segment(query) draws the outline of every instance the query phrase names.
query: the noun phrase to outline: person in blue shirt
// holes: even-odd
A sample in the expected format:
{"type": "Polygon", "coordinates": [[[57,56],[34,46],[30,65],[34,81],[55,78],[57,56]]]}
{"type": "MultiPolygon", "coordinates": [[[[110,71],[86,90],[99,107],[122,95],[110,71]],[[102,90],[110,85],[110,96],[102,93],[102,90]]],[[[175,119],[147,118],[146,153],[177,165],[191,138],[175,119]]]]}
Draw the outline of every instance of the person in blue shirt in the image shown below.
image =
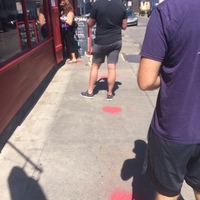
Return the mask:
{"type": "Polygon", "coordinates": [[[200,38],[200,21],[199,16],[200,4],[199,0],[182,1],[176,0],[165,0],[156,7],[151,16],[148,23],[141,51],[141,59],[138,74],[138,85],[142,91],[159,89],[156,106],[150,126],[148,136],[148,150],[147,171],[153,186],[157,192],[156,200],[176,200],[180,195],[182,185],[184,180],[187,184],[193,188],[196,200],[200,200],[200,38]]]}

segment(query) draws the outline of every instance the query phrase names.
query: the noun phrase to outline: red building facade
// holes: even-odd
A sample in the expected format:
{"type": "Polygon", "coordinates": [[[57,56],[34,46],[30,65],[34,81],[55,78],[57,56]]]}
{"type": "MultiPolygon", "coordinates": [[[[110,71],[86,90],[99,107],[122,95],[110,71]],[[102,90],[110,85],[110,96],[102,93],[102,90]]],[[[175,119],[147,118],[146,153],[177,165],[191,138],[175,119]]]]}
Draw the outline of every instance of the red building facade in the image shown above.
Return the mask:
{"type": "MultiPolygon", "coordinates": [[[[12,132],[33,106],[38,96],[38,92],[42,82],[49,77],[52,73],[56,71],[63,60],[63,48],[61,40],[59,16],[59,8],[60,0],[55,0],[0,0],[0,114],[0,143],[12,134],[12,132]],[[40,25],[38,16],[41,11],[41,5],[43,6],[43,10],[45,26],[40,25]],[[45,30],[46,35],[42,34],[45,30]],[[5,134],[9,136],[4,136],[5,134]]],[[[74,0],[71,5],[76,6],[76,2],[74,0]]]]}

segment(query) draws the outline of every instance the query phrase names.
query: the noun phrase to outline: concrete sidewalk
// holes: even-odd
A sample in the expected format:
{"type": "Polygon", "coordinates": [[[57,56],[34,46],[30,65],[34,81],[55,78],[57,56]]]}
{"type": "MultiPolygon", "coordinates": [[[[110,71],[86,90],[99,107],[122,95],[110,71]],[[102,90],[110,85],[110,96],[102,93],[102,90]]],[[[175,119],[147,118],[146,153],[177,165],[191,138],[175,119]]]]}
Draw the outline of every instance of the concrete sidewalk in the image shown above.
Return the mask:
{"type": "MultiPolygon", "coordinates": [[[[157,94],[157,91],[149,92],[143,92],[138,89],[136,78],[138,66],[138,61],[139,47],[132,44],[127,36],[123,36],[123,46],[117,67],[117,80],[115,86],[115,95],[113,101],[106,101],[106,81],[107,71],[106,64],[102,65],[99,74],[99,80],[95,88],[95,94],[94,99],[86,99],[80,96],[80,92],[86,90],[88,85],[88,80],[90,67],[87,66],[87,57],[82,57],[77,64],[66,64],[59,69],[51,82],[35,106],[20,126],[16,130],[0,154],[0,188],[1,192],[0,197],[1,200],[113,200],[131,200],[133,195],[138,200],[153,200],[153,194],[154,192],[150,186],[146,176],[141,174],[142,168],[142,164],[145,152],[147,131],[153,112],[157,94]]],[[[182,193],[184,200],[193,200],[192,191],[188,186],[184,185],[182,193]]]]}

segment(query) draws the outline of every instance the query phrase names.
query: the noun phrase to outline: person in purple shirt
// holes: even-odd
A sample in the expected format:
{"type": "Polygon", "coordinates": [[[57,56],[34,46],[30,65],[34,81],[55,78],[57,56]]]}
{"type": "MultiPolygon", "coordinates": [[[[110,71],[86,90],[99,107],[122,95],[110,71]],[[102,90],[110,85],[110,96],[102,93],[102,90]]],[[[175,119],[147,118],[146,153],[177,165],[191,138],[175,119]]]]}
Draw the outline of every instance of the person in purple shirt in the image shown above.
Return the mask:
{"type": "Polygon", "coordinates": [[[141,59],[138,74],[138,85],[142,91],[159,89],[156,106],[150,126],[148,136],[148,146],[147,171],[153,186],[157,192],[156,196],[156,200],[175,200],[179,198],[184,179],[187,184],[193,188],[196,200],[200,200],[200,20],[199,16],[200,4],[199,0],[182,1],[176,0],[165,0],[157,6],[157,8],[153,11],[148,23],[141,51],[141,59]]]}

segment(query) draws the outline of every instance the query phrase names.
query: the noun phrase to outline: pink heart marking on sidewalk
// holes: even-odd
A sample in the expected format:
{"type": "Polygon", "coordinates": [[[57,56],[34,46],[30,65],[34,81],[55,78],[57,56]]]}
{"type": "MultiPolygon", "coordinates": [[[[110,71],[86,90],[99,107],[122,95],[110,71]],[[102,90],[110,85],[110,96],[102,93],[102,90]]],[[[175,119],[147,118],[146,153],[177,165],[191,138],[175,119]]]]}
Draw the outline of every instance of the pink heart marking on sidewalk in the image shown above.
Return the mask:
{"type": "Polygon", "coordinates": [[[112,107],[106,106],[108,107],[104,107],[102,108],[104,112],[112,113],[112,114],[116,113],[121,112],[121,108],[117,107],[112,107]]]}

